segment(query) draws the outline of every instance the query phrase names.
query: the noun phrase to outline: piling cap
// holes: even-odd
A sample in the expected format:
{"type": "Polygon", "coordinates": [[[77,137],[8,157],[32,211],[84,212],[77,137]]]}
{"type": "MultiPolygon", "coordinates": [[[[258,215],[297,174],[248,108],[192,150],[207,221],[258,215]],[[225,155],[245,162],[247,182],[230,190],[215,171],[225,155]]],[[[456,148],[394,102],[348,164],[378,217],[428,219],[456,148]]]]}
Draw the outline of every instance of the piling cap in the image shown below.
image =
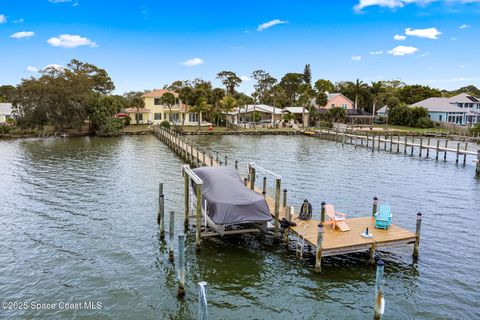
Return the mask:
{"type": "Polygon", "coordinates": [[[164,196],[164,194],[160,194],[159,197],[163,198],[164,196]]]}
{"type": "Polygon", "coordinates": [[[282,190],[285,192],[287,192],[287,189],[282,190]]]}
{"type": "Polygon", "coordinates": [[[318,228],[323,228],[323,223],[319,223],[318,226],[318,228]]]}
{"type": "Polygon", "coordinates": [[[423,213],[419,212],[418,211],[417,216],[421,217],[423,215],[421,214],[423,213]]]}
{"type": "Polygon", "coordinates": [[[376,201],[379,199],[376,197],[376,196],[372,199],[376,201]]]}
{"type": "Polygon", "coordinates": [[[322,201],[321,205],[324,206],[326,205],[326,202],[324,201],[322,201]]]}
{"type": "Polygon", "coordinates": [[[304,199],[304,202],[308,202],[308,200],[306,199],[304,199]]]}
{"type": "Polygon", "coordinates": [[[384,263],[382,259],[379,259],[377,262],[377,266],[384,266],[384,263]]]}

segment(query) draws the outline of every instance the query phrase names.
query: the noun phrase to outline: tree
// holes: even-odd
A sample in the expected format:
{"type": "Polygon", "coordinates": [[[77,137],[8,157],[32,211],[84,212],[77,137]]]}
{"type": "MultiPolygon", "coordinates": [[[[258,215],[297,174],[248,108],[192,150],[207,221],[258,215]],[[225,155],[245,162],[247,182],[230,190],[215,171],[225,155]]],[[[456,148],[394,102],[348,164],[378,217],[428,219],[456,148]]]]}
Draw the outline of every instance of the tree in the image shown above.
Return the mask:
{"type": "Polygon", "coordinates": [[[310,64],[306,64],[304,68],[303,77],[304,82],[307,84],[311,84],[312,78],[311,73],[311,69],[310,64]]]}
{"type": "Polygon", "coordinates": [[[211,106],[212,105],[208,104],[207,100],[204,96],[200,96],[196,101],[195,105],[191,107],[190,111],[197,113],[198,125],[198,129],[200,132],[201,124],[201,116],[202,112],[204,112],[208,110],[211,106]]]}
{"type": "Polygon", "coordinates": [[[113,122],[108,119],[113,117],[113,116],[125,107],[125,102],[123,97],[119,96],[112,96],[98,95],[87,108],[87,112],[88,118],[90,122],[90,129],[94,130],[97,132],[103,131],[103,135],[114,135],[118,134],[113,132],[116,127],[113,122]],[[108,130],[104,130],[104,126],[108,123],[111,125],[108,130]]]}
{"type": "Polygon", "coordinates": [[[330,93],[334,91],[334,85],[331,81],[323,79],[320,79],[316,81],[314,85],[315,89],[319,92],[328,92],[330,93]]]}
{"type": "Polygon", "coordinates": [[[346,110],[340,107],[331,107],[327,112],[327,117],[333,122],[343,121],[346,117],[347,115],[346,110]]]}
{"type": "Polygon", "coordinates": [[[242,81],[234,72],[230,71],[222,71],[217,74],[217,78],[221,81],[226,88],[227,93],[233,96],[235,92],[235,88],[239,86],[242,81]]]}
{"type": "Polygon", "coordinates": [[[322,91],[321,91],[317,93],[315,97],[315,102],[317,106],[322,107],[326,106],[328,102],[328,97],[326,93],[322,91]]]}
{"type": "Polygon", "coordinates": [[[139,123],[139,116],[140,112],[139,111],[140,109],[145,107],[145,103],[144,99],[140,96],[134,96],[130,101],[129,106],[132,108],[136,108],[136,124],[138,127],[139,123]]]}
{"type": "Polygon", "coordinates": [[[4,85],[0,86],[0,102],[9,102],[13,101],[16,89],[14,86],[10,85],[4,85]]]}
{"type": "Polygon", "coordinates": [[[355,97],[355,102],[354,107],[355,111],[358,107],[358,98],[361,93],[366,89],[367,85],[362,81],[358,79],[357,79],[354,84],[353,89],[353,93],[355,97]]]}
{"type": "Polygon", "coordinates": [[[100,95],[106,95],[115,88],[113,82],[105,70],[90,64],[73,59],[65,68],[48,68],[42,71],[39,77],[32,77],[24,80],[18,85],[12,102],[20,123],[24,127],[41,127],[48,123],[52,124],[56,130],[63,132],[65,128],[80,127],[88,117],[88,109],[100,95]]]}
{"type": "Polygon", "coordinates": [[[237,106],[237,101],[232,96],[228,95],[224,97],[223,98],[223,99],[219,101],[219,104],[221,111],[223,114],[228,113],[234,111],[237,106]]]}
{"type": "Polygon", "coordinates": [[[302,128],[305,128],[305,110],[311,106],[311,102],[315,95],[315,91],[311,88],[310,84],[303,84],[301,87],[300,95],[298,99],[298,103],[302,106],[302,128]]]}
{"type": "MultiPolygon", "coordinates": [[[[160,103],[167,106],[169,110],[170,116],[170,117],[174,118],[172,116],[172,106],[175,105],[176,101],[176,98],[174,94],[170,92],[165,92],[160,98],[160,103]]],[[[176,126],[176,122],[175,119],[172,119],[175,121],[172,121],[175,129],[176,126]]]]}
{"type": "MultiPolygon", "coordinates": [[[[221,88],[214,88],[212,91],[212,98],[210,103],[212,104],[212,113],[211,115],[212,119],[216,120],[217,125],[218,127],[219,123],[222,113],[222,108],[220,105],[220,103],[225,96],[225,90],[221,88]]],[[[234,99],[231,95],[232,99],[234,99]]]]}
{"type": "Polygon", "coordinates": [[[281,86],[285,92],[287,99],[286,104],[291,107],[296,101],[298,95],[300,91],[300,88],[304,81],[303,78],[303,74],[297,73],[286,73],[282,78],[279,84],[280,88],[281,86]]]}
{"type": "Polygon", "coordinates": [[[384,92],[383,83],[380,81],[376,82],[372,82],[370,87],[370,91],[372,98],[372,104],[373,102],[372,109],[372,115],[375,116],[376,108],[377,101],[382,93],[384,92]]]}
{"type": "Polygon", "coordinates": [[[276,106],[276,101],[275,90],[274,85],[276,84],[277,80],[268,73],[263,70],[257,70],[252,73],[252,77],[258,82],[254,86],[258,95],[260,103],[268,103],[269,97],[271,93],[273,100],[272,124],[274,126],[274,118],[276,106]]]}
{"type": "Polygon", "coordinates": [[[398,90],[398,97],[403,104],[411,105],[415,103],[426,99],[432,97],[441,97],[442,95],[441,91],[437,89],[422,85],[406,85],[398,90]]]}

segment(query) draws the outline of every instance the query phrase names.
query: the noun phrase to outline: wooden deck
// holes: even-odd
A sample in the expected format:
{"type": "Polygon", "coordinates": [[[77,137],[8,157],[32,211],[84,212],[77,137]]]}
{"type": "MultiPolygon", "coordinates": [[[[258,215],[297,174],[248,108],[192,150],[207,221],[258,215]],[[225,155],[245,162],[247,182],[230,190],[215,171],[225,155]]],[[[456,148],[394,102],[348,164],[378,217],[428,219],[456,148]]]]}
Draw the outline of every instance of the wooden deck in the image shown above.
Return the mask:
{"type": "MultiPolygon", "coordinates": [[[[376,229],[374,219],[370,216],[365,217],[345,219],[351,230],[344,233],[337,229],[333,230],[331,225],[325,224],[323,231],[323,238],[321,252],[321,257],[330,256],[369,250],[372,257],[376,249],[384,247],[411,244],[415,243],[417,237],[415,233],[402,228],[396,225],[391,224],[388,230],[376,229]],[[369,233],[373,234],[373,238],[365,238],[360,235],[369,227],[369,233]]],[[[184,137],[167,130],[158,130],[154,133],[174,150],[190,162],[206,166],[218,166],[222,164],[216,157],[188,143],[184,137]]],[[[299,215],[293,214],[291,219],[298,225],[288,228],[290,232],[301,239],[303,239],[310,245],[318,251],[317,245],[318,229],[319,220],[313,220],[303,221],[296,219],[299,215]]],[[[270,209],[271,216],[275,219],[275,200],[267,195],[265,198],[270,209]]],[[[279,220],[285,217],[286,209],[280,203],[279,214],[279,220]]],[[[256,187],[254,188],[257,193],[262,194],[262,190],[256,187]]],[[[250,187],[250,180],[248,184],[250,187]]]]}

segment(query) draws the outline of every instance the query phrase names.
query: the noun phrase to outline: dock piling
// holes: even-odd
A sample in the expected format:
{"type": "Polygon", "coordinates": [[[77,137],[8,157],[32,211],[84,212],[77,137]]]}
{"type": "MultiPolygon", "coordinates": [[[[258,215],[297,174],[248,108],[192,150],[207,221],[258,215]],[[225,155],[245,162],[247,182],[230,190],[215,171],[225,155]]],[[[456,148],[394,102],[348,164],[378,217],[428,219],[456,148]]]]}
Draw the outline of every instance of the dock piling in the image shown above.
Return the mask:
{"type": "Polygon", "coordinates": [[[447,154],[448,150],[447,152],[448,144],[448,137],[445,141],[445,149],[444,156],[444,160],[445,162],[447,158],[447,154]]]}
{"type": "Polygon", "coordinates": [[[238,160],[235,160],[235,169],[238,170],[238,160]]]}
{"type": "Polygon", "coordinates": [[[440,140],[437,140],[436,147],[436,155],[435,160],[438,161],[439,154],[439,150],[440,140]]]}
{"type": "Polygon", "coordinates": [[[480,178],[480,149],[478,149],[477,152],[477,159],[476,168],[476,172],[475,176],[477,179],[480,178]]]}
{"type": "Polygon", "coordinates": [[[250,166],[250,189],[253,190],[254,190],[255,186],[255,182],[256,170],[254,167],[250,166]]]}
{"type": "Polygon", "coordinates": [[[190,179],[188,175],[189,174],[184,173],[184,225],[185,229],[188,229],[189,223],[189,215],[190,211],[189,204],[190,206],[189,199],[189,185],[190,179]]]}
{"type": "Polygon", "coordinates": [[[408,153],[407,152],[407,136],[405,136],[404,141],[404,154],[408,153]]]}
{"type": "Polygon", "coordinates": [[[174,211],[170,211],[169,228],[169,261],[173,262],[174,260],[174,211]]]}
{"type": "Polygon", "coordinates": [[[185,296],[185,234],[181,233],[183,234],[178,235],[178,257],[179,261],[178,266],[178,275],[179,283],[177,292],[177,296],[181,298],[185,296]]]}
{"type": "Polygon", "coordinates": [[[323,223],[319,223],[318,225],[317,236],[316,256],[315,259],[315,272],[321,272],[321,264],[322,252],[323,234],[324,230],[323,229],[323,223]]]}
{"type": "Polygon", "coordinates": [[[288,193],[287,189],[284,189],[283,192],[283,203],[282,207],[285,209],[287,205],[287,191],[288,193]]]}
{"type": "Polygon", "coordinates": [[[375,256],[376,248],[376,244],[375,242],[371,244],[371,247],[369,253],[369,264],[375,264],[375,256]]]}
{"type": "Polygon", "coordinates": [[[325,201],[322,201],[321,206],[321,217],[320,222],[323,223],[325,222],[325,215],[326,207],[325,209],[326,204],[325,201]]]}
{"type": "Polygon", "coordinates": [[[160,234],[160,239],[162,239],[163,240],[165,235],[163,234],[165,233],[164,228],[165,215],[164,212],[164,196],[162,192],[159,196],[159,204],[158,219],[160,234]]]}
{"type": "Polygon", "coordinates": [[[420,212],[418,212],[416,218],[416,239],[415,241],[413,255],[414,259],[418,259],[419,253],[419,248],[420,236],[422,217],[422,213],[420,212]]]}
{"type": "Polygon", "coordinates": [[[275,179],[276,184],[275,191],[275,204],[274,213],[275,217],[274,236],[274,240],[278,240],[279,227],[279,223],[280,203],[281,185],[281,181],[280,177],[275,179]]]}
{"type": "Polygon", "coordinates": [[[466,165],[466,161],[468,148],[468,142],[466,142],[465,145],[464,151],[465,151],[463,160],[463,164],[464,166],[466,165]]]}
{"type": "Polygon", "coordinates": [[[200,184],[196,184],[195,188],[197,201],[196,206],[196,239],[195,244],[197,252],[198,251],[200,250],[201,240],[201,226],[202,206],[202,187],[200,184]]]}
{"type": "Polygon", "coordinates": [[[263,179],[262,194],[264,198],[266,197],[267,181],[267,177],[265,176],[264,175],[263,179]]]}
{"type": "Polygon", "coordinates": [[[244,181],[244,185],[247,186],[248,182],[248,180],[245,176],[244,181]]]}
{"type": "Polygon", "coordinates": [[[423,142],[423,138],[420,138],[419,154],[419,158],[420,157],[422,156],[423,142]]]}
{"type": "Polygon", "coordinates": [[[208,314],[207,293],[207,282],[199,282],[199,297],[198,316],[198,320],[208,320],[208,314]]]}
{"type": "Polygon", "coordinates": [[[457,165],[459,161],[460,147],[460,142],[457,143],[456,154],[456,163],[457,165]]]}
{"type": "Polygon", "coordinates": [[[372,216],[373,218],[376,212],[377,214],[378,203],[378,199],[376,196],[373,199],[372,212],[372,216]]]}
{"type": "Polygon", "coordinates": [[[228,157],[229,156],[225,155],[225,166],[229,165],[228,164],[228,157]]]}
{"type": "Polygon", "coordinates": [[[431,139],[429,136],[427,139],[427,146],[426,157],[429,158],[430,146],[431,139]]]}
{"type": "Polygon", "coordinates": [[[415,139],[416,138],[412,137],[411,150],[411,154],[409,155],[413,156],[414,150],[414,145],[415,139]]]}
{"type": "MultiPolygon", "coordinates": [[[[293,207],[284,207],[285,212],[285,216],[286,220],[290,222],[293,210],[293,207]]],[[[287,228],[284,228],[283,239],[284,245],[287,246],[288,246],[289,239],[288,237],[289,231],[289,227],[285,227],[287,228]]]]}
{"type": "Polygon", "coordinates": [[[375,293],[375,297],[374,320],[380,320],[384,312],[384,306],[385,304],[383,294],[384,271],[384,264],[383,260],[379,259],[377,262],[376,274],[375,293]]]}

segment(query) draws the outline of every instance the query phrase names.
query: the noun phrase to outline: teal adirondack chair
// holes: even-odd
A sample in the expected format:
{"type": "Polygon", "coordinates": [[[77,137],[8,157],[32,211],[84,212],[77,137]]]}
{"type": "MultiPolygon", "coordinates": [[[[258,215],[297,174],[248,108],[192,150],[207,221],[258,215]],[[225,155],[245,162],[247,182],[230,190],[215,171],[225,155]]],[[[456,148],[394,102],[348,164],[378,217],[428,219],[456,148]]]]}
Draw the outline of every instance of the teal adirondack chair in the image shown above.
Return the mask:
{"type": "Polygon", "coordinates": [[[391,210],[390,206],[388,204],[384,204],[380,206],[379,212],[375,213],[374,218],[375,216],[375,228],[380,229],[388,229],[389,226],[391,222],[391,216],[392,218],[391,210]]]}

